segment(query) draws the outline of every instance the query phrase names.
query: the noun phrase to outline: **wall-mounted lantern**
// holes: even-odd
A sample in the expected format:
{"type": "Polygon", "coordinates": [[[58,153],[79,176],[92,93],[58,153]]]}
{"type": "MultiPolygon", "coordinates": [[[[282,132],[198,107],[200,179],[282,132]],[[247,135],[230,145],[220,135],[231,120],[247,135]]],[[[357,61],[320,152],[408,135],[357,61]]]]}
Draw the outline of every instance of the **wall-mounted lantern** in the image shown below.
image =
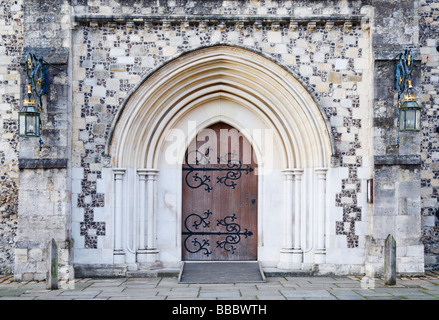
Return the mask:
{"type": "Polygon", "coordinates": [[[42,143],[41,136],[42,129],[41,124],[42,96],[47,93],[48,85],[47,72],[48,74],[48,65],[44,60],[42,56],[38,58],[32,53],[28,53],[26,59],[25,66],[25,70],[27,90],[26,97],[23,101],[22,106],[19,112],[19,135],[27,137],[40,137],[40,143],[42,143]]]}
{"type": "Polygon", "coordinates": [[[399,54],[399,60],[395,65],[395,88],[398,92],[398,147],[399,145],[399,132],[410,131],[420,131],[421,108],[416,100],[416,95],[412,83],[412,72],[414,64],[414,58],[413,49],[407,49],[399,54]]]}
{"type": "Polygon", "coordinates": [[[399,131],[420,131],[421,108],[416,101],[416,96],[414,92],[413,88],[411,84],[411,80],[409,80],[409,87],[407,91],[404,95],[404,99],[402,104],[399,109],[399,131]]]}
{"type": "Polygon", "coordinates": [[[22,107],[19,112],[19,136],[36,137],[40,136],[41,129],[40,112],[37,110],[35,98],[33,97],[32,92],[31,86],[32,85],[28,84],[27,98],[24,99],[22,107]]]}

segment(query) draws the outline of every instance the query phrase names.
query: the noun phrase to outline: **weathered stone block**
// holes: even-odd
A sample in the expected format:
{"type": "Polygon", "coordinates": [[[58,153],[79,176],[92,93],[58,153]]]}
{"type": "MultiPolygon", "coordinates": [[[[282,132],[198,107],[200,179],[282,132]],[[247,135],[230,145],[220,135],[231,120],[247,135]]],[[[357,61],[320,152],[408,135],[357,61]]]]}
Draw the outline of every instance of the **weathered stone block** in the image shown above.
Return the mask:
{"type": "Polygon", "coordinates": [[[38,248],[33,248],[35,249],[30,249],[28,252],[28,261],[33,262],[38,262],[43,260],[43,254],[42,249],[38,248]]]}
{"type": "Polygon", "coordinates": [[[374,161],[375,165],[417,165],[421,164],[421,157],[418,155],[389,155],[385,156],[374,156],[374,161]]]}
{"type": "Polygon", "coordinates": [[[67,166],[67,159],[19,159],[19,168],[22,169],[57,169],[66,168],[67,166]]]}
{"type": "Polygon", "coordinates": [[[28,260],[28,250],[26,249],[18,249],[18,248],[14,250],[15,257],[15,261],[22,263],[27,262],[28,260]]]}

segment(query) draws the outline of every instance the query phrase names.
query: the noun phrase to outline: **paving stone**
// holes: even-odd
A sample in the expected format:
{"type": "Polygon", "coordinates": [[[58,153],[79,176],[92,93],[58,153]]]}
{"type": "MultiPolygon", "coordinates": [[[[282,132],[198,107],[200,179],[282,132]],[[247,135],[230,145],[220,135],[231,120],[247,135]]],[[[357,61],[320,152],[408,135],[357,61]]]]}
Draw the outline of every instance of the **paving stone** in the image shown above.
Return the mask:
{"type": "Polygon", "coordinates": [[[198,298],[196,297],[184,296],[180,296],[176,295],[178,296],[165,296],[165,300],[187,300],[192,301],[198,298]]]}
{"type": "Polygon", "coordinates": [[[287,298],[326,298],[330,299],[333,297],[328,291],[324,290],[281,290],[281,294],[287,298]]]}
{"type": "Polygon", "coordinates": [[[256,296],[258,300],[285,300],[287,299],[283,296],[282,295],[278,296],[274,295],[269,295],[259,294],[256,296]]]}
{"type": "Polygon", "coordinates": [[[31,300],[75,300],[75,299],[80,297],[76,296],[70,296],[66,295],[68,296],[41,296],[35,297],[31,300]]]}
{"type": "Polygon", "coordinates": [[[356,293],[360,295],[369,299],[369,298],[374,297],[391,297],[391,294],[386,292],[377,292],[370,290],[352,290],[356,293]]]}
{"type": "Polygon", "coordinates": [[[212,291],[208,292],[200,292],[199,297],[200,298],[224,298],[231,299],[240,298],[240,293],[235,291],[222,291],[214,292],[216,291],[212,291]]]}
{"type": "Polygon", "coordinates": [[[0,295],[0,300],[39,300],[34,297],[21,297],[23,296],[15,297],[10,296],[2,297],[0,295]]]}
{"type": "Polygon", "coordinates": [[[11,296],[9,297],[15,296],[19,296],[25,293],[26,291],[27,290],[19,289],[0,289],[0,297],[6,297],[11,296]]]}
{"type": "MultiPolygon", "coordinates": [[[[136,289],[128,288],[124,290],[119,294],[120,296],[125,295],[131,295],[135,294],[144,295],[153,296],[157,295],[160,291],[161,290],[154,289],[150,290],[141,288],[136,289]]],[[[168,291],[165,293],[167,294],[170,292],[168,291]]],[[[164,292],[163,290],[162,292],[164,292]]]]}
{"type": "Polygon", "coordinates": [[[99,290],[81,291],[74,290],[70,290],[72,291],[62,291],[59,295],[60,297],[65,296],[66,296],[87,297],[92,299],[98,295],[103,291],[99,290]]]}
{"type": "Polygon", "coordinates": [[[165,300],[166,298],[166,296],[160,296],[148,297],[134,296],[130,296],[114,297],[112,296],[107,299],[109,300],[165,300]]]}
{"type": "Polygon", "coordinates": [[[370,296],[366,298],[368,299],[366,300],[406,300],[408,299],[404,297],[390,296],[370,296]]]}
{"type": "Polygon", "coordinates": [[[343,295],[336,295],[338,294],[334,295],[337,300],[366,300],[366,298],[358,295],[349,294],[343,295]]]}

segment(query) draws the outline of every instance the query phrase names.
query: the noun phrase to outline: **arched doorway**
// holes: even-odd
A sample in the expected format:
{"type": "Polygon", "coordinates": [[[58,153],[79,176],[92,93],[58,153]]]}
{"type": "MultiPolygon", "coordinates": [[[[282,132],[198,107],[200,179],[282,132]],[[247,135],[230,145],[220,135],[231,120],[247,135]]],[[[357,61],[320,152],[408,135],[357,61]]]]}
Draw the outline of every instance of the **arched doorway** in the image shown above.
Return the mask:
{"type": "MultiPolygon", "coordinates": [[[[245,259],[258,259],[263,265],[287,268],[325,262],[326,247],[325,180],[333,148],[330,132],[317,103],[301,82],[280,65],[258,53],[241,48],[226,46],[215,46],[187,53],[167,63],[146,78],[131,95],[114,120],[111,140],[106,147],[106,153],[110,156],[114,174],[113,186],[114,202],[114,262],[153,263],[159,261],[166,266],[177,266],[187,258],[183,253],[185,235],[182,231],[186,217],[182,211],[184,178],[183,161],[191,142],[201,130],[221,122],[239,130],[249,141],[257,158],[257,169],[264,174],[257,174],[257,196],[255,202],[257,209],[257,224],[253,227],[243,226],[253,232],[247,239],[255,239],[258,253],[245,259]],[[260,132],[272,137],[267,144],[261,136],[260,132]],[[137,220],[124,224],[124,219],[137,220]]],[[[217,210],[202,207],[189,210],[188,214],[197,213],[201,218],[208,209],[217,216],[217,210]]],[[[215,224],[236,212],[226,212],[210,224],[215,224]]],[[[221,239],[213,239],[210,246],[221,246],[221,239]]]]}
{"type": "Polygon", "coordinates": [[[230,125],[221,122],[215,124],[200,132],[186,151],[182,177],[182,260],[187,261],[237,261],[257,260],[257,214],[258,182],[256,174],[257,163],[252,147],[248,140],[230,125]]]}

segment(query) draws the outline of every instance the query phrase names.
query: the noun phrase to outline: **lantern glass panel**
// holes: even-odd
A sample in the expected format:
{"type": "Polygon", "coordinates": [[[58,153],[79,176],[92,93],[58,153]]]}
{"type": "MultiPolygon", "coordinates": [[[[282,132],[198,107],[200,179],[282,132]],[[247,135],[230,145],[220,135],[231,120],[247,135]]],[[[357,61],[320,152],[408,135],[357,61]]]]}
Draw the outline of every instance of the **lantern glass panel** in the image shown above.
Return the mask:
{"type": "Polygon", "coordinates": [[[400,116],[399,123],[399,130],[402,131],[405,129],[405,110],[400,110],[400,114],[399,118],[400,116]]]}
{"type": "Polygon", "coordinates": [[[26,117],[26,136],[38,136],[39,130],[39,119],[38,115],[34,114],[27,114],[26,117]]]}
{"type": "Polygon", "coordinates": [[[415,130],[416,111],[417,110],[412,109],[408,109],[406,110],[405,111],[405,130],[415,130]]]}
{"type": "Polygon", "coordinates": [[[415,130],[420,130],[421,126],[421,110],[419,109],[417,109],[416,112],[415,130]]]}
{"type": "Polygon", "coordinates": [[[25,131],[26,115],[21,113],[19,115],[19,132],[20,136],[25,136],[25,135],[26,129],[25,131]]]}

